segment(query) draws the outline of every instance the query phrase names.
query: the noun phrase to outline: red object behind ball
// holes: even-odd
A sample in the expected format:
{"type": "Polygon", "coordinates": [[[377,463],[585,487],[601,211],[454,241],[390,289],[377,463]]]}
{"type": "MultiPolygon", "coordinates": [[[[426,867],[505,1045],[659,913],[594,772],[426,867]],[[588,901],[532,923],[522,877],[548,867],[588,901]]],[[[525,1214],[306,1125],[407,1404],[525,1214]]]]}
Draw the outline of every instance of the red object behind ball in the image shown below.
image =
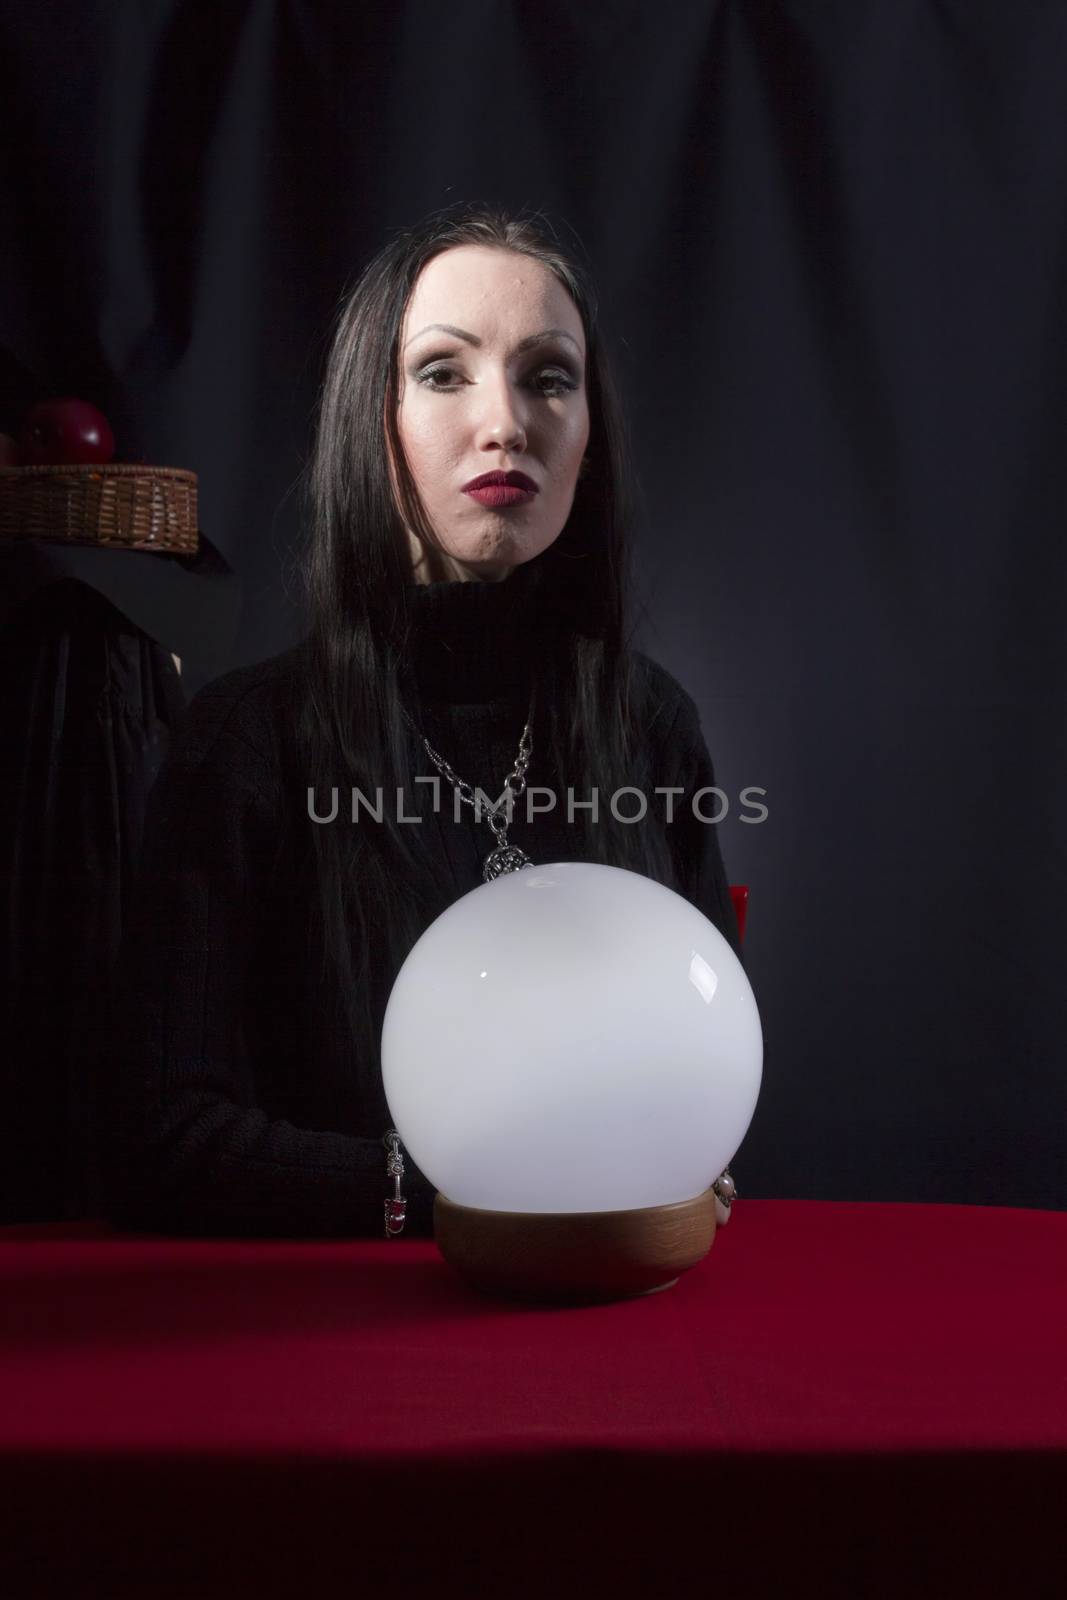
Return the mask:
{"type": "Polygon", "coordinates": [[[72,397],[47,399],[34,405],[26,416],[17,440],[22,465],[104,464],[114,456],[115,443],[111,428],[105,416],[89,403],[72,397]]]}

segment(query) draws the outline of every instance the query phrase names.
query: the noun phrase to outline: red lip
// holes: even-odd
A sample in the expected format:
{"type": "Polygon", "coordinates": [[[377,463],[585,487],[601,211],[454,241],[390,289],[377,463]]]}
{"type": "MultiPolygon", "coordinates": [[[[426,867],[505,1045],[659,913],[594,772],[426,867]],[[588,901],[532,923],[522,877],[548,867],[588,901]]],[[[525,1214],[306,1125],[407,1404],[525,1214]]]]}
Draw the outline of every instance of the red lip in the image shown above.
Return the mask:
{"type": "Polygon", "coordinates": [[[497,470],[483,474],[471,480],[463,486],[462,492],[468,493],[477,490],[500,486],[523,490],[534,493],[538,492],[538,485],[525,474],[519,471],[501,471],[497,470]]]}

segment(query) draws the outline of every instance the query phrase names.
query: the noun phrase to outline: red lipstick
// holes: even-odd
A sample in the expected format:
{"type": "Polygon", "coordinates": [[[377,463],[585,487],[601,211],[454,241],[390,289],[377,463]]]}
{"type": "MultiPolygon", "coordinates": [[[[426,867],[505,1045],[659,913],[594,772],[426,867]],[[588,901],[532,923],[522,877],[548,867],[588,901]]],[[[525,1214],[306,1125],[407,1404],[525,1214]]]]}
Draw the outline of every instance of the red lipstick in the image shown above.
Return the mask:
{"type": "Polygon", "coordinates": [[[529,502],[539,492],[538,487],[527,475],[518,471],[494,471],[476,477],[464,486],[462,491],[487,507],[500,508],[529,502]]]}

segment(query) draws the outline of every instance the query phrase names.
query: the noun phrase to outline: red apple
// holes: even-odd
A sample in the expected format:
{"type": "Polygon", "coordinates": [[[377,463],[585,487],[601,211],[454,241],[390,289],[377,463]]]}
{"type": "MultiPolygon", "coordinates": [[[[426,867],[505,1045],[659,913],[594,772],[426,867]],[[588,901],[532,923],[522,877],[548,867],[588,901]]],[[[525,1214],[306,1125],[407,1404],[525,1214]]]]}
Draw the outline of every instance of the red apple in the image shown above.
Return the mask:
{"type": "Polygon", "coordinates": [[[22,465],[102,464],[112,460],[115,446],[110,425],[101,412],[87,402],[75,398],[66,397],[44,400],[34,405],[26,415],[17,441],[22,465]]]}

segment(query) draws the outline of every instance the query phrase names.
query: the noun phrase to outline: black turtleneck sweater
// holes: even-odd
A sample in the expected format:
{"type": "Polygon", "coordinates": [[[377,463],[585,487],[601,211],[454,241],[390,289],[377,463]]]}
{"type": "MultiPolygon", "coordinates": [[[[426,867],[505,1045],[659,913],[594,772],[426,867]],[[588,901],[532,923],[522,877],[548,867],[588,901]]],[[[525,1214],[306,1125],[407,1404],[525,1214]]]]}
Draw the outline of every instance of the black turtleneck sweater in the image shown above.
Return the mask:
{"type": "MultiPolygon", "coordinates": [[[[225,674],[195,695],[149,798],[139,868],[114,987],[113,1045],[98,1093],[97,1138],[104,1209],[115,1225],[168,1233],[308,1237],[382,1234],[387,1183],[382,1135],[391,1123],[377,1060],[381,1032],[353,1040],[331,1018],[306,938],[312,884],[304,856],[289,843],[309,827],[306,780],[293,763],[294,692],[307,643],[270,660],[225,674]],[[372,1097],[358,1089],[353,1064],[370,1053],[379,1089],[372,1097]]],[[[538,654],[552,647],[532,565],[501,582],[441,582],[417,590],[415,629],[401,680],[420,731],[461,776],[496,799],[516,758],[538,654]]],[[[739,947],[715,826],[693,818],[689,796],[716,781],[693,700],[662,667],[637,655],[655,784],[681,786],[669,832],[684,893],[739,947]]],[[[442,781],[440,810],[427,798],[407,808],[425,810],[439,848],[435,914],[481,882],[482,863],[494,839],[467,805],[454,820],[451,789],[442,781]]],[[[519,804],[508,837],[536,862],[582,859],[580,826],[566,821],[565,789],[547,768],[543,723],[537,715],[528,784],[560,788],[556,810],[527,820],[519,804]]],[[[407,1236],[431,1234],[434,1188],[406,1156],[407,1236]]],[[[382,971],[374,986],[386,997],[395,973],[382,971]]]]}

